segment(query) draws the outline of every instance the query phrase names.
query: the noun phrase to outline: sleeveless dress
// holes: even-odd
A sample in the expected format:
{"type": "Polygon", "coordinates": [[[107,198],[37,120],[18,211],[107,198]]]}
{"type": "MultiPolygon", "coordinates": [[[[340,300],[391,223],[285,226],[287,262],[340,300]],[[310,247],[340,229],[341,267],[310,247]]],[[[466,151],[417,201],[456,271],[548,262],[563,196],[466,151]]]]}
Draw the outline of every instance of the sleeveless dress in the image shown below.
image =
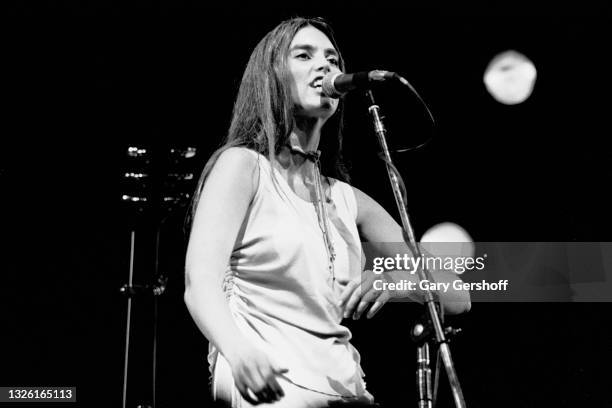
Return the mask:
{"type": "MultiPolygon", "coordinates": [[[[277,170],[273,168],[266,157],[250,150],[258,159],[259,183],[240,230],[226,271],[223,286],[229,308],[238,327],[247,339],[289,370],[283,377],[277,377],[286,395],[281,400],[265,406],[298,408],[327,406],[327,402],[339,400],[354,401],[373,401],[372,397],[365,389],[359,354],[350,343],[351,335],[349,329],[341,325],[342,311],[337,305],[341,293],[349,280],[361,274],[363,268],[360,242],[356,224],[357,206],[352,187],[338,180],[331,179],[331,202],[326,203],[332,240],[336,254],[334,265],[334,280],[329,269],[329,256],[314,204],[297,196],[277,170]]],[[[249,407],[234,385],[229,364],[211,343],[208,359],[212,376],[212,397],[234,407],[249,407]]]]}

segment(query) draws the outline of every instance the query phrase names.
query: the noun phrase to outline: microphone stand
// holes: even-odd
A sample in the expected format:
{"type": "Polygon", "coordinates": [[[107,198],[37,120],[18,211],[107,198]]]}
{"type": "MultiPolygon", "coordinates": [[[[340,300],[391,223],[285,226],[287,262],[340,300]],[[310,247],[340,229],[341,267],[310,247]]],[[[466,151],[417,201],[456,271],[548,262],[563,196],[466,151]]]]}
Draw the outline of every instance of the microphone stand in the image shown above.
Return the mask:
{"type": "MultiPolygon", "coordinates": [[[[379,113],[380,108],[375,101],[372,91],[368,90],[366,94],[369,99],[370,105],[368,109],[372,119],[375,132],[383,154],[389,178],[401,220],[404,240],[414,256],[421,258],[422,254],[420,248],[417,244],[407,211],[405,201],[400,188],[400,182],[387,145],[385,128],[379,113]]],[[[436,301],[431,290],[425,288],[424,292],[426,309],[435,337],[449,381],[456,408],[466,408],[465,402],[459,381],[454,366],[447,338],[441,322],[440,316],[436,307],[436,301]]],[[[429,347],[426,340],[418,348],[417,353],[418,365],[417,382],[419,393],[419,408],[428,408],[432,407],[429,359],[429,347]]],[[[417,268],[417,274],[419,281],[428,280],[429,272],[424,264],[417,268]]]]}

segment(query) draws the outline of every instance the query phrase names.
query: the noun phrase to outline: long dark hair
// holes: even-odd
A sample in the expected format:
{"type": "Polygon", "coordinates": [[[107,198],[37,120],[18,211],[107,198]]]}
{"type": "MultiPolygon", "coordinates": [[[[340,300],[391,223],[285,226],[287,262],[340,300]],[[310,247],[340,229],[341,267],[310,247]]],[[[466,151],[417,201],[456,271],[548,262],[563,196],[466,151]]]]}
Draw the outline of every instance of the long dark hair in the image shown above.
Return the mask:
{"type": "MultiPolygon", "coordinates": [[[[307,18],[297,17],[282,22],[265,36],[253,50],[243,75],[234,107],[229,131],[221,147],[214,152],[206,164],[200,177],[185,224],[189,227],[195,213],[202,189],[207,177],[218,158],[227,148],[239,146],[251,149],[268,157],[271,162],[281,146],[285,146],[294,124],[293,109],[294,105],[291,93],[291,80],[287,64],[287,58],[290,44],[298,31],[305,26],[313,26],[325,34],[339,53],[339,67],[342,72],[346,69],[330,25],[323,18],[307,18]]],[[[342,156],[342,128],[344,104],[341,98],[336,113],[330,118],[322,131],[320,142],[322,173],[348,182],[349,178],[342,156]]]]}

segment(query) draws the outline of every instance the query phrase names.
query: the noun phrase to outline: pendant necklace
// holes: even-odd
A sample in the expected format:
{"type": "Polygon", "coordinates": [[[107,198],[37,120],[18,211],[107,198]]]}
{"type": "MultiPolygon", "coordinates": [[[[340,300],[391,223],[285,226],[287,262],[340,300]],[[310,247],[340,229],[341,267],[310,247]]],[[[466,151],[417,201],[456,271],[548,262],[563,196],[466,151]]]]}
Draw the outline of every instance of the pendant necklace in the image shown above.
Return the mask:
{"type": "Polygon", "coordinates": [[[317,215],[319,226],[322,232],[323,238],[327,252],[328,258],[328,269],[332,287],[333,288],[335,284],[335,271],[334,262],[336,258],[336,254],[333,242],[331,237],[331,233],[328,213],[325,203],[331,202],[331,197],[325,196],[323,189],[320,162],[320,151],[311,151],[305,152],[298,148],[290,146],[291,153],[298,153],[314,163],[313,170],[315,189],[315,208],[317,215]]]}

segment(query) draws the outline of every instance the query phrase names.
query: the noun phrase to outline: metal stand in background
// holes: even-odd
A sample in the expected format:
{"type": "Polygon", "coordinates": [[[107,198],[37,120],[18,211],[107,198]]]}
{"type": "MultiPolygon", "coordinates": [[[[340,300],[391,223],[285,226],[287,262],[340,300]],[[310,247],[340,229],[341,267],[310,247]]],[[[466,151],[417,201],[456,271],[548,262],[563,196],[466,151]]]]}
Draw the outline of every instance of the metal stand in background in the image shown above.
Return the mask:
{"type": "MultiPolygon", "coordinates": [[[[372,118],[375,132],[380,145],[402,224],[404,239],[414,257],[422,258],[422,253],[416,241],[406,208],[406,198],[400,186],[401,179],[397,170],[393,164],[386,140],[386,132],[379,112],[380,108],[375,101],[372,91],[367,91],[370,105],[368,110],[372,118]]],[[[433,331],[433,337],[438,347],[450,384],[456,408],[462,408],[466,406],[459,381],[454,367],[446,334],[443,328],[441,318],[436,307],[436,301],[432,292],[424,289],[426,311],[433,331]]],[[[417,377],[419,392],[419,408],[432,408],[431,377],[431,370],[429,366],[429,346],[426,339],[419,347],[417,352],[418,362],[418,370],[417,377]]],[[[421,268],[417,269],[417,276],[420,281],[431,280],[424,264],[421,268]]],[[[401,77],[402,82],[406,81],[401,77]]]]}
{"type": "MultiPolygon", "coordinates": [[[[155,284],[151,285],[133,285],[135,250],[135,243],[136,231],[132,230],[130,234],[130,261],[128,283],[123,285],[120,289],[121,293],[126,296],[127,300],[126,321],[126,331],[124,353],[124,362],[123,381],[122,408],[127,408],[127,398],[130,348],[130,343],[132,327],[132,299],[135,298],[154,295],[153,338],[152,375],[152,403],[151,407],[155,407],[156,397],[156,371],[157,349],[157,318],[158,296],[160,296],[165,292],[167,281],[167,277],[156,272],[157,280],[155,284]]],[[[158,264],[158,257],[160,229],[157,229],[156,252],[155,250],[156,268],[158,264]]],[[[139,404],[136,407],[149,407],[149,405],[139,404]]]]}
{"type": "Polygon", "coordinates": [[[122,178],[124,191],[121,200],[130,207],[132,217],[141,221],[132,224],[146,224],[143,219],[156,226],[153,254],[153,284],[134,284],[136,249],[136,227],[131,228],[130,235],[129,274],[127,283],[120,287],[120,291],[127,299],[122,400],[122,407],[127,408],[128,404],[130,348],[131,344],[133,324],[132,313],[133,299],[153,297],[151,377],[151,404],[142,403],[142,395],[135,404],[135,408],[155,408],[157,396],[157,350],[158,328],[158,298],[165,292],[168,279],[160,270],[159,262],[160,254],[160,244],[162,227],[172,212],[186,206],[190,199],[195,179],[193,168],[194,160],[190,160],[196,155],[196,149],[191,147],[185,149],[171,148],[153,160],[152,152],[148,148],[131,146],[126,150],[129,170],[125,171],[122,178]]]}
{"type": "MultiPolygon", "coordinates": [[[[122,407],[126,408],[127,400],[127,382],[128,376],[129,354],[129,350],[131,327],[131,317],[132,297],[128,295],[127,304],[127,309],[126,314],[127,318],[126,325],[125,350],[124,355],[123,391],[122,398],[122,407]]],[[[130,237],[130,252],[129,275],[127,287],[132,288],[134,271],[135,236],[135,231],[132,229],[130,237]]],[[[121,289],[122,291],[126,288],[125,284],[121,289]]]]}

